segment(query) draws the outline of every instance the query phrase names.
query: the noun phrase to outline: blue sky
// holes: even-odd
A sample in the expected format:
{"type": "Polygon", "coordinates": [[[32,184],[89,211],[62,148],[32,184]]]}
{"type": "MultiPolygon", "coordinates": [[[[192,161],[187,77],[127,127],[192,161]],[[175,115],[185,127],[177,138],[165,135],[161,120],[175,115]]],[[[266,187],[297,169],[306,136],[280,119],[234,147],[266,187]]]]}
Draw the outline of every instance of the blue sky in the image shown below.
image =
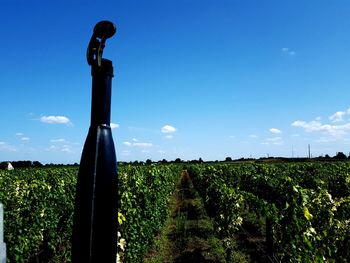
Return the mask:
{"type": "Polygon", "coordinates": [[[0,161],[13,160],[38,160],[44,163],[68,163],[79,162],[90,119],[91,82],[90,69],[86,62],[85,51],[95,23],[107,19],[117,24],[118,32],[108,43],[103,56],[113,60],[115,71],[113,82],[112,113],[113,132],[118,161],[174,159],[178,157],[185,159],[221,160],[228,156],[233,158],[273,156],[306,156],[308,143],[314,156],[350,151],[350,2],[343,0],[273,0],[216,0],[139,1],[55,0],[49,1],[1,0],[0,19],[1,48],[0,161]]]}

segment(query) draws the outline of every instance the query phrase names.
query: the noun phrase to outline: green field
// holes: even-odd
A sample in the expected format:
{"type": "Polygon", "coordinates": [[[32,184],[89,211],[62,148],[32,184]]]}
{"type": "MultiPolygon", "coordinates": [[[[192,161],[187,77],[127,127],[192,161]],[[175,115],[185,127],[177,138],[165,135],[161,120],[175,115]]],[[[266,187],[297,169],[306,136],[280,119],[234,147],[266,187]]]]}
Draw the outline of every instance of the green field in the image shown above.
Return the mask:
{"type": "MultiPolygon", "coordinates": [[[[246,163],[186,164],[149,164],[129,165],[123,164],[118,167],[119,189],[118,217],[119,221],[119,249],[118,256],[121,262],[287,262],[350,262],[350,162],[261,163],[247,162],[246,163]]],[[[8,262],[70,262],[70,241],[73,214],[77,167],[58,167],[56,168],[36,168],[18,169],[11,171],[0,171],[0,202],[4,203],[5,215],[4,229],[7,246],[8,262]]]]}

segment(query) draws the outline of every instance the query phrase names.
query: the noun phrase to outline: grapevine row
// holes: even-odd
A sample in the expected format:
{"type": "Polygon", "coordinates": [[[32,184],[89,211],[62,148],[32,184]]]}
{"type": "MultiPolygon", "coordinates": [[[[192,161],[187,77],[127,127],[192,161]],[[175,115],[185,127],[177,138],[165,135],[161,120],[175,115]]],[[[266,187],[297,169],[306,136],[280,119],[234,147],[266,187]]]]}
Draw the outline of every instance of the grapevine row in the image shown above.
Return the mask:
{"type": "MultiPolygon", "coordinates": [[[[59,168],[36,168],[18,169],[11,171],[0,170],[0,201],[4,206],[4,239],[7,245],[7,254],[8,262],[69,262],[71,255],[71,238],[75,192],[78,169],[74,167],[61,167],[59,168]]],[[[162,226],[168,212],[167,207],[169,198],[175,188],[175,181],[179,178],[180,168],[175,165],[141,165],[137,166],[121,165],[118,169],[119,186],[118,193],[119,197],[118,212],[118,218],[121,223],[118,230],[121,236],[118,241],[119,247],[124,249],[121,259],[125,262],[141,262],[142,254],[148,247],[157,232],[162,226]]]]}
{"type": "Polygon", "coordinates": [[[206,202],[207,208],[217,223],[217,229],[228,242],[227,247],[229,253],[230,248],[229,244],[230,240],[238,231],[245,219],[246,211],[257,214],[258,217],[265,218],[272,224],[272,228],[267,239],[271,238],[273,242],[273,254],[269,255],[274,262],[348,262],[350,258],[349,246],[350,230],[350,163],[259,164],[246,164],[194,165],[188,168],[194,184],[206,202]]]}

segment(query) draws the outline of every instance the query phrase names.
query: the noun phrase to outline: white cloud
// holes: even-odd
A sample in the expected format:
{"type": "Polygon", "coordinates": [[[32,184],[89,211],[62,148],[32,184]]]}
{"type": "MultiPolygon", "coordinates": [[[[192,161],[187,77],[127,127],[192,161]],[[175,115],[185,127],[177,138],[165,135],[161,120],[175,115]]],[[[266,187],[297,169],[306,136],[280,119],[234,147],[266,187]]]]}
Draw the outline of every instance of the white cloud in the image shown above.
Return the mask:
{"type": "Polygon", "coordinates": [[[111,129],[115,129],[120,127],[120,125],[115,123],[111,123],[110,125],[111,129]]]}
{"type": "Polygon", "coordinates": [[[282,53],[292,56],[296,55],[296,52],[295,51],[290,49],[291,48],[286,47],[282,47],[284,48],[281,48],[282,53]]]}
{"type": "Polygon", "coordinates": [[[173,135],[167,135],[163,138],[168,139],[173,139],[173,135]]]}
{"type": "Polygon", "coordinates": [[[51,124],[69,124],[70,122],[69,118],[68,118],[64,116],[42,116],[40,119],[41,122],[51,124]]]}
{"type": "Polygon", "coordinates": [[[330,120],[333,122],[339,122],[343,121],[343,116],[347,114],[345,113],[347,112],[339,111],[335,113],[329,117],[329,121],[330,120]]]}
{"type": "Polygon", "coordinates": [[[249,137],[254,139],[257,138],[258,138],[258,136],[254,134],[250,134],[252,135],[249,135],[249,137]]]}
{"type": "Polygon", "coordinates": [[[284,143],[283,139],[280,137],[273,137],[271,138],[267,138],[265,144],[269,144],[280,145],[284,143]]]}
{"type": "Polygon", "coordinates": [[[145,148],[153,147],[153,144],[152,143],[142,142],[131,142],[133,143],[126,141],[122,143],[124,144],[123,145],[130,147],[134,147],[145,148]]]}
{"type": "Polygon", "coordinates": [[[132,139],[133,142],[137,142],[139,140],[135,138],[132,139]]]}
{"type": "Polygon", "coordinates": [[[174,127],[170,125],[166,125],[162,127],[161,130],[162,133],[172,133],[176,132],[177,129],[174,127]]]}
{"type": "Polygon", "coordinates": [[[52,151],[56,151],[59,147],[54,145],[52,145],[46,150],[52,151]]]}
{"type": "Polygon", "coordinates": [[[128,146],[132,146],[132,143],[131,143],[127,141],[123,142],[123,145],[128,146]]]}
{"type": "MultiPolygon", "coordinates": [[[[342,111],[338,111],[333,114],[334,115],[329,116],[329,120],[333,122],[334,123],[340,122],[344,122],[345,121],[344,117],[348,115],[350,115],[350,108],[346,109],[348,110],[342,111]]],[[[315,120],[319,120],[321,119],[317,119],[315,120]]]]}
{"type": "Polygon", "coordinates": [[[280,141],[283,139],[280,137],[273,137],[271,138],[267,138],[267,141],[273,142],[280,141]]]}
{"type": "Polygon", "coordinates": [[[47,149],[45,150],[52,152],[60,152],[67,153],[71,154],[76,152],[76,149],[73,149],[72,145],[66,144],[62,145],[49,145],[51,146],[47,149]]]}
{"type": "Polygon", "coordinates": [[[337,125],[323,124],[319,121],[313,121],[307,122],[297,120],[299,121],[294,121],[291,125],[295,127],[303,128],[306,132],[322,132],[331,136],[339,138],[347,134],[350,129],[350,123],[343,124],[341,125],[337,125]]]}
{"type": "Polygon", "coordinates": [[[71,150],[71,146],[67,145],[63,145],[61,149],[60,148],[61,152],[69,153],[73,153],[72,148],[71,150]]]}
{"type": "Polygon", "coordinates": [[[268,130],[270,131],[270,132],[274,134],[280,134],[281,132],[282,131],[276,128],[272,128],[268,130]]]}
{"type": "Polygon", "coordinates": [[[144,142],[144,143],[135,142],[134,144],[133,142],[133,146],[143,148],[148,148],[153,146],[153,144],[152,143],[148,143],[144,142]]]}
{"type": "Polygon", "coordinates": [[[0,151],[9,152],[15,152],[17,151],[16,147],[9,145],[5,142],[0,142],[0,151]]]}
{"type": "Polygon", "coordinates": [[[24,141],[28,141],[31,139],[28,137],[24,136],[24,133],[19,132],[15,134],[18,138],[20,140],[24,142],[24,141]]]}
{"type": "Polygon", "coordinates": [[[71,154],[82,153],[82,147],[79,143],[71,142],[63,138],[60,138],[56,139],[51,139],[50,141],[51,145],[45,150],[47,151],[54,152],[58,152],[71,154]]]}
{"type": "Polygon", "coordinates": [[[60,138],[58,139],[54,139],[50,140],[50,142],[55,143],[60,143],[67,142],[66,139],[60,138]]]}
{"type": "Polygon", "coordinates": [[[337,140],[333,137],[320,137],[320,138],[315,140],[315,142],[320,143],[327,143],[336,141],[337,140]]]}

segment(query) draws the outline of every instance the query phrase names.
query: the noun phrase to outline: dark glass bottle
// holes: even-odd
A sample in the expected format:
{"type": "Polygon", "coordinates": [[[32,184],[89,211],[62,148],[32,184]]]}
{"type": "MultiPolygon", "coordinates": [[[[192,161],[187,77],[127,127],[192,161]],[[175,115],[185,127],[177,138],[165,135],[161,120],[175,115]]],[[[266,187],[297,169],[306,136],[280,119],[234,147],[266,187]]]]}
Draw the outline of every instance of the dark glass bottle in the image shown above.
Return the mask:
{"type": "Polygon", "coordinates": [[[102,59],[101,64],[92,63],[92,94],[91,123],[85,143],[82,154],[78,176],[74,217],[72,243],[72,263],[102,263],[116,262],[117,244],[117,164],[115,151],[110,124],[111,96],[111,85],[113,74],[113,69],[112,62],[106,59],[102,59]]]}

